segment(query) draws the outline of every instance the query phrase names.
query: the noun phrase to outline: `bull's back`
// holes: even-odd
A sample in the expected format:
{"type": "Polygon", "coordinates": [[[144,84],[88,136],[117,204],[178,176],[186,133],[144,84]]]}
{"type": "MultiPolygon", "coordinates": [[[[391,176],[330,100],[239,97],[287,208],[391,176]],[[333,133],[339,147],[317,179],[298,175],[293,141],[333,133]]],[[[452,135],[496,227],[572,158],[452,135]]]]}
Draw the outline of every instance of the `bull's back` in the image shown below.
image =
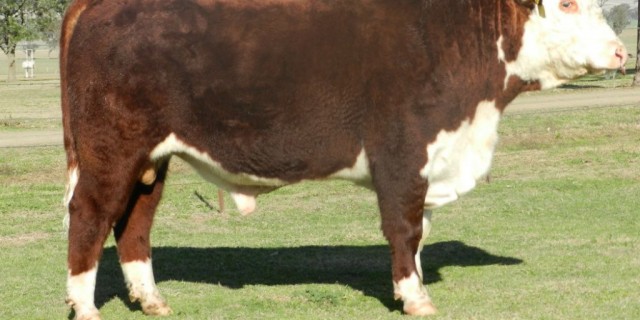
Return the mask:
{"type": "MultiPolygon", "coordinates": [[[[372,87],[384,87],[388,84],[371,84],[372,64],[381,68],[391,67],[388,62],[376,61],[381,55],[371,54],[385,49],[374,46],[385,38],[394,39],[393,30],[383,28],[371,15],[389,15],[377,5],[346,1],[281,1],[215,1],[136,1],[125,5],[109,2],[83,3],[83,11],[75,19],[71,38],[62,45],[68,60],[65,77],[75,110],[66,114],[70,119],[65,127],[95,122],[96,115],[106,119],[103,126],[80,135],[86,139],[103,131],[121,132],[142,137],[140,143],[149,150],[173,133],[221,163],[231,172],[244,172],[292,181],[325,176],[353,164],[361,151],[367,124],[371,126],[370,112],[372,87]]],[[[377,70],[386,78],[394,78],[394,74],[377,70]]]]}

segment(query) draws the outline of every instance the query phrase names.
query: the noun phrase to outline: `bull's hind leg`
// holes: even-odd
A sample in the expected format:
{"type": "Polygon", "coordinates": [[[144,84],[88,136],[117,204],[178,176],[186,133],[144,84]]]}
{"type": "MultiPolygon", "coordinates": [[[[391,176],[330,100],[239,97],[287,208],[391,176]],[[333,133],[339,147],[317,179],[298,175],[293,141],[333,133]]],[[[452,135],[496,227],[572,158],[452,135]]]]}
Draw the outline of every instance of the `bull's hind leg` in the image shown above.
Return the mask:
{"type": "Polygon", "coordinates": [[[158,167],[156,176],[152,179],[141,179],[144,183],[137,183],[124,216],[117,223],[114,228],[114,233],[116,240],[122,269],[132,302],[139,301],[144,313],[150,315],[171,315],[171,310],[159,293],[155,283],[152,267],[151,257],[150,232],[155,211],[161,197],[168,165],[167,161],[158,167]]]}
{"type": "Polygon", "coordinates": [[[423,227],[430,225],[423,218],[424,203],[427,187],[427,183],[418,176],[404,176],[398,171],[405,171],[406,167],[393,172],[385,173],[378,169],[374,176],[374,182],[378,196],[378,200],[382,219],[382,230],[390,245],[392,258],[392,273],[395,298],[402,299],[404,304],[403,309],[408,315],[431,315],[437,312],[422,282],[422,272],[419,257],[423,239],[423,227]]]}
{"type": "Polygon", "coordinates": [[[103,251],[103,245],[113,225],[125,211],[135,180],[132,174],[128,174],[126,168],[115,166],[104,165],[99,168],[74,167],[70,170],[69,187],[66,198],[69,213],[67,303],[75,310],[75,319],[82,320],[93,319],[100,319],[98,311],[94,303],[94,295],[98,263],[103,251]]]}

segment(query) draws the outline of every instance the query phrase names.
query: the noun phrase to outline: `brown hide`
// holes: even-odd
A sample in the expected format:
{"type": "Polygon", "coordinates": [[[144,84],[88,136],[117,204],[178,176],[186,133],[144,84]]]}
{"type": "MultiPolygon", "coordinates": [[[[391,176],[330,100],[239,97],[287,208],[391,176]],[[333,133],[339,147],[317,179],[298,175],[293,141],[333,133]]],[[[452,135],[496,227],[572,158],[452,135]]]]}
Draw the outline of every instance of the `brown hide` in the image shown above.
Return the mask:
{"type": "Polygon", "coordinates": [[[208,154],[231,172],[244,172],[263,177],[278,178],[289,182],[322,177],[352,164],[363,144],[372,162],[380,155],[391,153],[411,158],[417,166],[426,163],[424,146],[442,129],[453,130],[465,119],[473,115],[479,101],[496,99],[501,109],[514,97],[523,84],[512,80],[509,90],[503,91],[504,65],[497,60],[496,40],[503,34],[507,61],[515,59],[527,10],[510,1],[426,1],[423,7],[421,1],[154,1],[137,0],[125,5],[115,2],[91,1],[77,23],[67,50],[68,92],[74,109],[68,127],[75,129],[75,151],[89,154],[121,145],[133,152],[147,152],[172,132],[208,154]],[[109,141],[94,141],[97,135],[109,141]],[[405,144],[408,150],[395,150],[405,144]]]}
{"type": "MultiPolygon", "coordinates": [[[[498,38],[507,61],[514,61],[520,48],[524,24],[531,12],[532,1],[508,0],[140,0],[121,1],[77,0],[71,6],[64,21],[61,42],[61,74],[63,123],[69,170],[77,173],[77,186],[70,188],[69,273],[69,302],[83,318],[98,314],[92,302],[84,299],[84,277],[98,262],[104,241],[113,228],[117,239],[121,262],[146,261],[150,258],[149,232],[165,179],[169,159],[151,159],[150,152],[172,134],[221,165],[228,172],[293,183],[305,179],[319,179],[353,166],[363,149],[366,153],[371,180],[364,183],[377,192],[383,231],[391,246],[394,285],[417,273],[415,257],[422,235],[422,221],[428,182],[419,173],[428,161],[426,148],[442,130],[454,131],[466,120],[472,120],[480,101],[494,101],[500,111],[521,91],[538,87],[514,77],[506,79],[505,63],[499,59],[498,38]]],[[[436,311],[425,293],[405,300],[405,313],[430,314],[436,311]]],[[[166,314],[171,311],[155,291],[151,297],[131,296],[140,300],[145,314],[166,314]]]]}

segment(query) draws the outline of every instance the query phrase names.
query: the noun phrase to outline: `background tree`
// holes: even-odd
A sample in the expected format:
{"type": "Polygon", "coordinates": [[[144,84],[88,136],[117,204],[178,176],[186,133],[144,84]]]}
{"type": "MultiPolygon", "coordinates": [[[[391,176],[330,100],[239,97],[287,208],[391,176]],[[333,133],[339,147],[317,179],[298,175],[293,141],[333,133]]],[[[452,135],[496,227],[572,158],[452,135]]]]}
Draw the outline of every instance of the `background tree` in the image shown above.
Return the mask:
{"type": "Polygon", "coordinates": [[[25,40],[33,40],[53,37],[57,39],[57,31],[52,31],[59,29],[59,22],[67,5],[70,0],[0,0],[0,49],[8,56],[8,81],[12,81],[16,79],[16,65],[15,56],[16,48],[19,42],[25,40]],[[45,36],[48,31],[49,35],[45,36]]]}
{"type": "Polygon", "coordinates": [[[8,81],[16,80],[16,69],[15,52],[18,42],[24,39],[27,39],[33,36],[33,31],[29,26],[28,22],[29,18],[26,10],[27,0],[0,0],[0,48],[8,56],[8,81]]]}
{"type": "Polygon", "coordinates": [[[636,9],[638,21],[637,27],[636,32],[637,30],[637,38],[636,67],[635,74],[633,80],[633,86],[640,86],[640,5],[637,0],[636,3],[636,9]]]}
{"type": "Polygon", "coordinates": [[[623,3],[612,7],[611,9],[604,11],[605,17],[608,23],[617,35],[618,35],[629,25],[630,21],[629,13],[631,10],[630,4],[623,3]]]}
{"type": "Polygon", "coordinates": [[[58,47],[62,20],[65,11],[71,0],[39,0],[35,2],[40,3],[39,16],[37,20],[39,35],[39,39],[45,42],[49,50],[48,54],[49,54],[58,47]]]}

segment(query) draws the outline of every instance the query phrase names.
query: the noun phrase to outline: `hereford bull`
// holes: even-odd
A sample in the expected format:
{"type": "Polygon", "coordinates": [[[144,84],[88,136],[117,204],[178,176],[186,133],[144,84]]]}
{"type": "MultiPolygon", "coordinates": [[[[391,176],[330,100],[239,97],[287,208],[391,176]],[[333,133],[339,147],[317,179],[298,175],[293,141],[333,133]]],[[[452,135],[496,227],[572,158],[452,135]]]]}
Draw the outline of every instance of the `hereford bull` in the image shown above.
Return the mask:
{"type": "Polygon", "coordinates": [[[65,16],[61,41],[62,104],[65,146],[68,162],[68,184],[65,197],[70,219],[69,229],[67,299],[78,319],[99,319],[94,302],[96,271],[105,240],[113,229],[124,276],[132,299],[139,301],[145,314],[164,315],[172,312],[154,285],[149,234],[171,156],[175,154],[194,166],[201,175],[229,192],[242,214],[254,211],[257,195],[302,180],[331,178],[348,179],[376,191],[381,217],[381,230],[390,244],[395,298],[403,299],[406,314],[427,315],[437,312],[422,283],[420,250],[430,227],[431,210],[452,201],[472,189],[489,168],[497,138],[497,126],[504,109],[521,91],[553,87],[589,72],[622,68],[627,58],[626,49],[606,23],[595,0],[213,0],[131,0],[123,1],[75,0],[65,16]]]}

